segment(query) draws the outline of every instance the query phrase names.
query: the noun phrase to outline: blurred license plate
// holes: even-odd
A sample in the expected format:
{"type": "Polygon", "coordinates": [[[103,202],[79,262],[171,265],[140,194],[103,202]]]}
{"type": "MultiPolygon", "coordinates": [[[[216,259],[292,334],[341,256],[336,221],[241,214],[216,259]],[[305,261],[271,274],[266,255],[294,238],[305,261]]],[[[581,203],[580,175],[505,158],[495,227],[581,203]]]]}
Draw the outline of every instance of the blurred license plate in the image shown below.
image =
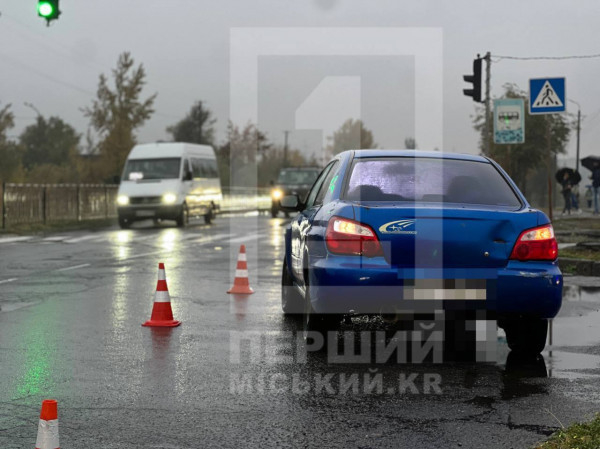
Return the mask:
{"type": "Polygon", "coordinates": [[[136,211],[135,215],[138,217],[153,217],[155,214],[155,212],[151,210],[139,210],[141,211],[136,211]]]}

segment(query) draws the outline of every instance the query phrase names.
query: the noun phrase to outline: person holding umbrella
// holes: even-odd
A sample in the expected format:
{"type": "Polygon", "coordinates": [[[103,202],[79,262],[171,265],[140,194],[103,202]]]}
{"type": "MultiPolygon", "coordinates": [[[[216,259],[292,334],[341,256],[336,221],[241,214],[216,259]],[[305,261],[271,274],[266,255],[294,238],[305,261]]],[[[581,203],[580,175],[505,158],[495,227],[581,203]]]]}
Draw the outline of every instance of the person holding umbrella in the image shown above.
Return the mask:
{"type": "Polygon", "coordinates": [[[561,184],[562,188],[561,192],[565,202],[565,206],[563,210],[563,215],[566,211],[570,215],[572,206],[578,212],[580,212],[579,207],[577,185],[581,180],[581,175],[576,171],[568,167],[564,167],[556,172],[555,177],[557,182],[561,184]]]}
{"type": "Polygon", "coordinates": [[[600,157],[596,156],[588,156],[580,160],[581,164],[592,172],[590,178],[592,181],[593,200],[594,210],[593,212],[596,216],[599,212],[598,195],[600,187],[600,157]]]}

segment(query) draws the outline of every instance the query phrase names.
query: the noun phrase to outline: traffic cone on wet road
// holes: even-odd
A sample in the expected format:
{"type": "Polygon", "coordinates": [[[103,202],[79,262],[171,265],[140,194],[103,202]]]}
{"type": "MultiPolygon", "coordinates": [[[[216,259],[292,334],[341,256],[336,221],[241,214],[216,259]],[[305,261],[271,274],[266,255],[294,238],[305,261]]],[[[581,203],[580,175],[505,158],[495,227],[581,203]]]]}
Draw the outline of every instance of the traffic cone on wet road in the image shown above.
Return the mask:
{"type": "Polygon", "coordinates": [[[182,323],[173,319],[173,316],[170,301],[170,297],[166,280],[164,263],[159,263],[158,280],[155,295],[153,308],[150,320],[146,321],[142,326],[157,327],[174,327],[179,325],[182,323]]]}
{"type": "Polygon", "coordinates": [[[254,293],[253,289],[249,285],[247,264],[246,251],[245,245],[241,245],[236,268],[234,283],[231,289],[226,293],[233,294],[250,294],[254,293]]]}
{"type": "Polygon", "coordinates": [[[59,449],[59,444],[58,418],[57,407],[57,400],[43,400],[42,405],[35,449],[59,449]]]}

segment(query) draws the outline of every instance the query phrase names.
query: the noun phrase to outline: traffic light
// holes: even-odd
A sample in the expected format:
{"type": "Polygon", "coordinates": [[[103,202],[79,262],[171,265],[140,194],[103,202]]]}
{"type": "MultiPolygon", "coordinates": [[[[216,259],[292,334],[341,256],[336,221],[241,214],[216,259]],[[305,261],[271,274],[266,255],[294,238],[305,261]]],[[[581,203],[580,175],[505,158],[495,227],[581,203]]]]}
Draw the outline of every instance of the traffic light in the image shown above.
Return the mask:
{"type": "Polygon", "coordinates": [[[471,89],[463,89],[464,95],[472,97],[474,101],[478,102],[482,102],[481,90],[482,84],[482,58],[478,58],[473,61],[473,75],[464,75],[463,80],[474,85],[471,89]]]}
{"type": "Polygon", "coordinates": [[[47,20],[47,26],[53,20],[57,20],[61,13],[59,7],[59,0],[38,0],[38,4],[37,8],[39,16],[47,20]]]}

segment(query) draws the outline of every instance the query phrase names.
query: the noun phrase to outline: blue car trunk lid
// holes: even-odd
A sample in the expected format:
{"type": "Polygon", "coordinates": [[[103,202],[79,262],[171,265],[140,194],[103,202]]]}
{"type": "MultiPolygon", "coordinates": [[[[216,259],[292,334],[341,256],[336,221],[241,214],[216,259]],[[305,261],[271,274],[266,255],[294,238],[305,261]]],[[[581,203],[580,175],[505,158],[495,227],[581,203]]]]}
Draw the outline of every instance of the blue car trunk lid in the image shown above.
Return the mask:
{"type": "Polygon", "coordinates": [[[380,205],[383,203],[364,204],[360,206],[354,205],[356,220],[371,226],[379,237],[386,259],[392,266],[400,268],[483,268],[502,267],[506,265],[513,246],[520,233],[525,229],[535,227],[537,223],[537,215],[527,210],[517,211],[473,206],[417,204],[403,205],[380,205]]]}

